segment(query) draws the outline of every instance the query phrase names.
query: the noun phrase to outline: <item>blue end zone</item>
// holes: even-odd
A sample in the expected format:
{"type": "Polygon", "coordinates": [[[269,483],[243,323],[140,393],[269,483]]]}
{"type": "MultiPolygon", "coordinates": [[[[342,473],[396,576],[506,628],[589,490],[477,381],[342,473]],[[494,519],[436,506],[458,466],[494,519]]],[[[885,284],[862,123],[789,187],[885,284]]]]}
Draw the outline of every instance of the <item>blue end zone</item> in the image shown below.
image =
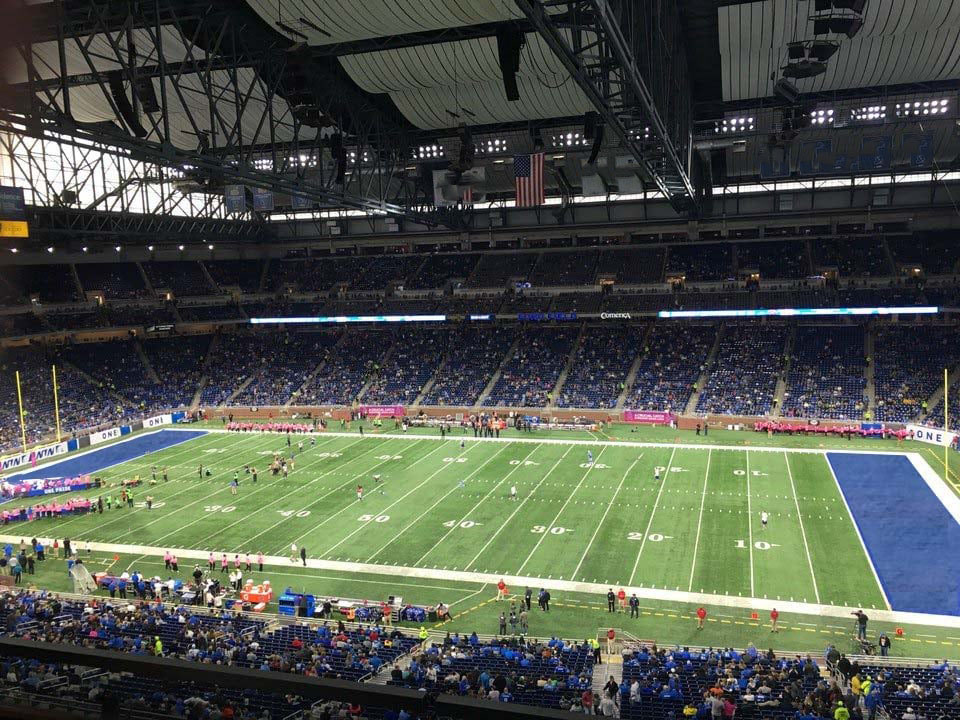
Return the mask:
{"type": "Polygon", "coordinates": [[[938,614],[960,615],[960,553],[960,526],[935,495],[907,458],[900,455],[826,453],[830,462],[893,610],[938,614]]]}
{"type": "Polygon", "coordinates": [[[207,431],[185,431],[162,430],[120,442],[70,458],[46,464],[9,476],[6,480],[13,481],[39,478],[68,477],[94,473],[109,467],[132,460],[152,452],[165,449],[207,434],[207,431]]]}

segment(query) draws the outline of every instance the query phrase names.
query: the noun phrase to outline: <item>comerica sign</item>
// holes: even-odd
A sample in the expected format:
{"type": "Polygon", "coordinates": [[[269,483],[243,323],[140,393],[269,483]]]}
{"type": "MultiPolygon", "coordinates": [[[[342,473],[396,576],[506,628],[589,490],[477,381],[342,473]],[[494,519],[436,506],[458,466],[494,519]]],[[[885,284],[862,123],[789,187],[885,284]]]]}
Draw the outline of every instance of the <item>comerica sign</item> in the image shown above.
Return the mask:
{"type": "Polygon", "coordinates": [[[601,314],[601,319],[606,320],[631,320],[632,317],[631,313],[625,312],[605,312],[601,314]]]}

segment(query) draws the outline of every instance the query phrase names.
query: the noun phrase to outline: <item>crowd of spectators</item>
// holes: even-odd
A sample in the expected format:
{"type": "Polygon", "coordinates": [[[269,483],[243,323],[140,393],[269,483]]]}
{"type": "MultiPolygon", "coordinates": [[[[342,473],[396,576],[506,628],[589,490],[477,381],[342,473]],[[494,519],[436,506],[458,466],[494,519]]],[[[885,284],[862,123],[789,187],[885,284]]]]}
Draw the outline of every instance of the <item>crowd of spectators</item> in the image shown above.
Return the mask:
{"type": "Polygon", "coordinates": [[[290,401],[299,390],[310,373],[327,355],[330,348],[338,341],[338,335],[331,333],[301,333],[280,332],[256,335],[259,341],[256,365],[248,370],[253,380],[232,400],[233,404],[245,406],[278,406],[290,401]]]}
{"type": "Polygon", "coordinates": [[[577,329],[567,327],[557,328],[533,327],[523,329],[512,355],[507,360],[502,369],[500,377],[482,404],[491,407],[505,406],[518,407],[544,407],[552,401],[554,388],[568,360],[578,333],[577,329]]]}
{"type": "Polygon", "coordinates": [[[440,692],[470,698],[566,710],[591,688],[594,668],[594,653],[589,643],[576,644],[553,638],[546,642],[496,638],[482,641],[474,634],[465,637],[456,633],[446,636],[443,643],[433,643],[416,654],[407,669],[392,668],[389,684],[431,692],[440,692]]]}
{"type": "Polygon", "coordinates": [[[84,371],[102,390],[118,395],[136,409],[145,410],[161,403],[167,391],[150,376],[136,348],[133,340],[111,340],[106,342],[94,343],[83,343],[68,345],[61,350],[61,356],[69,362],[84,371]]]}
{"type": "Polygon", "coordinates": [[[960,360],[960,328],[954,326],[932,325],[892,325],[878,328],[875,343],[874,377],[876,402],[876,420],[907,423],[915,421],[925,410],[927,399],[943,385],[943,368],[954,368],[960,360]]]}
{"type": "Polygon", "coordinates": [[[347,331],[345,335],[330,353],[315,375],[305,386],[300,401],[305,404],[338,405],[348,405],[354,400],[369,378],[379,373],[381,359],[391,346],[391,334],[386,331],[366,331],[357,329],[347,331]]]}
{"type": "Polygon", "coordinates": [[[435,289],[442,288],[451,280],[465,281],[470,275],[480,258],[479,253],[439,253],[428,256],[418,270],[406,283],[407,289],[435,289]]]}
{"type": "Polygon", "coordinates": [[[76,431],[120,419],[133,409],[118,401],[102,388],[94,387],[81,375],[68,366],[58,362],[56,356],[38,347],[7,349],[0,356],[0,449],[11,450],[21,446],[21,437],[18,413],[15,372],[19,370],[26,428],[26,441],[31,444],[51,436],[57,427],[53,393],[52,364],[57,364],[58,397],[62,434],[66,437],[76,431]]]}
{"type": "Polygon", "coordinates": [[[154,290],[170,290],[177,296],[202,296],[214,294],[215,290],[208,279],[203,267],[199,261],[182,261],[156,261],[146,262],[142,265],[149,281],[154,290]]]}
{"type": "Polygon", "coordinates": [[[501,363],[514,338],[514,330],[503,326],[485,326],[467,325],[457,329],[449,340],[446,358],[438,372],[433,385],[423,399],[422,404],[445,406],[471,406],[478,400],[480,395],[501,363]]]}
{"type": "Polygon", "coordinates": [[[535,287],[590,285],[595,282],[596,271],[599,251],[595,249],[586,249],[567,251],[545,251],[540,253],[536,264],[530,274],[529,281],[535,287]]]}
{"type": "Polygon", "coordinates": [[[733,258],[730,244],[713,243],[715,244],[691,243],[684,245],[673,245],[668,248],[667,269],[667,274],[680,274],[685,277],[687,282],[722,281],[733,276],[733,258]]]}
{"type": "Polygon", "coordinates": [[[49,265],[15,265],[5,266],[0,274],[0,302],[4,305],[26,304],[32,296],[37,298],[40,303],[66,303],[80,300],[76,285],[70,266],[65,264],[51,264],[49,265]]]}
{"type": "Polygon", "coordinates": [[[819,270],[833,268],[837,270],[841,277],[877,277],[894,275],[883,239],[879,237],[852,237],[841,239],[818,239],[811,241],[812,252],[815,268],[819,270]]]}
{"type": "Polygon", "coordinates": [[[903,268],[920,267],[926,275],[960,274],[960,259],[957,255],[956,238],[953,232],[920,232],[906,236],[896,236],[888,238],[888,243],[895,262],[903,268]]]}
{"type": "Polygon", "coordinates": [[[798,328],[787,381],[786,393],[782,413],[787,416],[847,420],[860,420],[867,406],[865,369],[866,371],[865,330],[862,325],[845,326],[802,326],[798,328]]]}
{"type": "Polygon", "coordinates": [[[683,412],[696,386],[697,380],[703,371],[717,332],[716,327],[709,325],[693,325],[662,323],[653,326],[646,342],[634,381],[628,392],[626,407],[641,410],[683,412]]]}
{"type": "Polygon", "coordinates": [[[768,241],[764,242],[740,242],[736,244],[738,269],[743,270],[757,270],[763,279],[776,278],[797,279],[807,277],[812,274],[808,258],[806,243],[802,241],[768,241]]]}
{"type": "Polygon", "coordinates": [[[108,263],[79,263],[75,265],[81,284],[85,291],[101,291],[107,299],[133,299],[146,296],[147,292],[143,277],[135,264],[130,262],[110,262],[108,263]]]}
{"type": "Polygon", "coordinates": [[[664,248],[631,248],[629,249],[609,249],[601,250],[597,267],[597,276],[612,276],[617,284],[649,284],[662,282],[663,278],[665,252],[664,248]]]}
{"type": "Polygon", "coordinates": [[[392,351],[372,380],[363,398],[365,404],[382,405],[411,405],[440,366],[448,346],[450,337],[448,331],[441,329],[403,329],[397,333],[392,351]]]}
{"type": "Polygon", "coordinates": [[[157,409],[171,409],[189,406],[198,387],[203,373],[204,362],[211,343],[211,335],[195,335],[191,336],[164,337],[142,340],[142,349],[160,381],[157,409]]]}
{"type": "Polygon", "coordinates": [[[492,253],[483,255],[465,284],[467,288],[503,288],[511,278],[526,279],[532,270],[537,259],[537,253],[508,252],[510,253],[492,253]]]}
{"type": "Polygon", "coordinates": [[[643,338],[647,330],[646,325],[614,328],[597,327],[585,329],[564,383],[555,404],[559,407],[614,409],[619,396],[624,390],[628,372],[640,349],[643,338]]]}
{"type": "Polygon", "coordinates": [[[180,305],[178,308],[179,315],[185,321],[214,321],[243,319],[244,317],[239,305],[232,302],[227,304],[209,305],[180,305]]]}
{"type": "Polygon", "coordinates": [[[204,265],[213,280],[221,291],[233,287],[239,287],[242,293],[254,293],[259,291],[264,262],[263,260],[219,260],[215,261],[205,261],[204,265]]]}
{"type": "Polygon", "coordinates": [[[696,408],[697,413],[707,413],[737,415],[766,415],[772,411],[776,385],[784,366],[785,357],[784,352],[788,331],[786,326],[760,326],[751,324],[729,326],[723,332],[714,361],[709,369],[709,375],[699,397],[696,408]]]}
{"type": "Polygon", "coordinates": [[[254,334],[223,334],[217,338],[205,370],[207,381],[201,393],[200,402],[203,406],[214,407],[222,404],[259,368],[273,349],[273,335],[266,333],[254,334]]]}

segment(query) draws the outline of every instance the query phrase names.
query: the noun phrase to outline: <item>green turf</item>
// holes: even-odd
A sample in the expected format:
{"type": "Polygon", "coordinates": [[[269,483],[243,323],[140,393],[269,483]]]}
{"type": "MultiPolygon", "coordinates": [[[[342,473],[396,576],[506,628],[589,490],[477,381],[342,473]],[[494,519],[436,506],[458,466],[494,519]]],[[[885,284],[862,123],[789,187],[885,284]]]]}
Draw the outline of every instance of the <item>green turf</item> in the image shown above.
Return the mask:
{"type": "MultiPolygon", "coordinates": [[[[273,451],[288,452],[283,435],[212,434],[97,473],[111,484],[136,475],[148,480],[152,465],[169,467],[171,482],[135,489],[136,506],[62,520],[43,519],[7,528],[8,533],[89,541],[238,553],[288,554],[291,542],[306,547],[311,558],[371,563],[402,568],[429,568],[579,581],[867,608],[884,607],[882,595],[823,454],[758,452],[734,443],[773,444],[755,433],[713,432],[707,440],[713,449],[684,447],[704,440],[689,432],[647,428],[637,434],[616,426],[605,435],[630,440],[682,442],[664,447],[595,446],[593,466],[587,465],[585,446],[553,443],[473,443],[471,434],[461,449],[459,433],[443,443],[412,431],[406,438],[320,436],[315,447],[307,443],[288,479],[272,477],[265,471],[273,451]],[[257,485],[242,475],[239,494],[231,495],[228,480],[246,463],[261,470],[257,485]],[[214,473],[211,478],[197,476],[200,461],[214,473]],[[760,527],[760,511],[771,514],[768,528],[760,527]],[[141,507],[147,494],[154,497],[154,510],[141,507]],[[361,502],[355,496],[358,482],[367,490],[361,502]],[[376,472],[382,476],[382,488],[371,480],[376,472]]],[[[451,628],[492,632],[497,611],[491,586],[442,580],[304,569],[292,565],[266,568],[273,585],[364,599],[399,594],[410,602],[453,602],[457,616],[451,628]]],[[[728,644],[769,641],[746,610],[716,607],[706,630],[697,635],[687,604],[643,600],[646,614],[636,621],[619,616],[615,625],[660,641],[728,644]]],[[[602,597],[554,593],[556,610],[532,628],[538,634],[587,635],[609,622],[602,597]]],[[[849,636],[848,622],[813,616],[792,616],[774,645],[787,649],[816,649],[829,639],[849,636]]],[[[958,647],[955,631],[910,629],[898,655],[938,655],[958,647]]],[[[830,441],[834,446],[926,451],[925,446],[865,441],[830,441]]],[[[46,564],[35,580],[55,589],[69,589],[61,563],[55,572],[46,564]]],[[[152,571],[159,559],[123,554],[117,565],[152,571]]],[[[820,444],[816,438],[775,438],[783,446],[820,444]]],[[[532,438],[575,437],[571,434],[543,433],[532,438]]],[[[936,453],[923,453],[936,470],[936,453]]]]}

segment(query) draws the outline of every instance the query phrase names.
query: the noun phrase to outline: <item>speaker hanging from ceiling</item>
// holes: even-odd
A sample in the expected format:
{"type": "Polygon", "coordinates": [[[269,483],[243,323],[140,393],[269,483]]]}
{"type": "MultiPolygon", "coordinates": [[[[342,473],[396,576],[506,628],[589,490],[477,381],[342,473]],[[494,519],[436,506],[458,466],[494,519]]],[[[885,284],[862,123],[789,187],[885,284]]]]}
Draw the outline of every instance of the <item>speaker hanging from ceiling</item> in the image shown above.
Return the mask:
{"type": "Polygon", "coordinates": [[[147,131],[140,122],[125,92],[122,74],[119,70],[108,73],[108,82],[111,94],[117,109],[130,130],[136,137],[141,138],[146,137],[147,131]]]}
{"type": "Polygon", "coordinates": [[[516,75],[520,67],[520,55],[525,39],[524,34],[518,29],[512,26],[498,29],[496,36],[499,60],[506,97],[510,101],[518,101],[520,98],[516,75]]]}

